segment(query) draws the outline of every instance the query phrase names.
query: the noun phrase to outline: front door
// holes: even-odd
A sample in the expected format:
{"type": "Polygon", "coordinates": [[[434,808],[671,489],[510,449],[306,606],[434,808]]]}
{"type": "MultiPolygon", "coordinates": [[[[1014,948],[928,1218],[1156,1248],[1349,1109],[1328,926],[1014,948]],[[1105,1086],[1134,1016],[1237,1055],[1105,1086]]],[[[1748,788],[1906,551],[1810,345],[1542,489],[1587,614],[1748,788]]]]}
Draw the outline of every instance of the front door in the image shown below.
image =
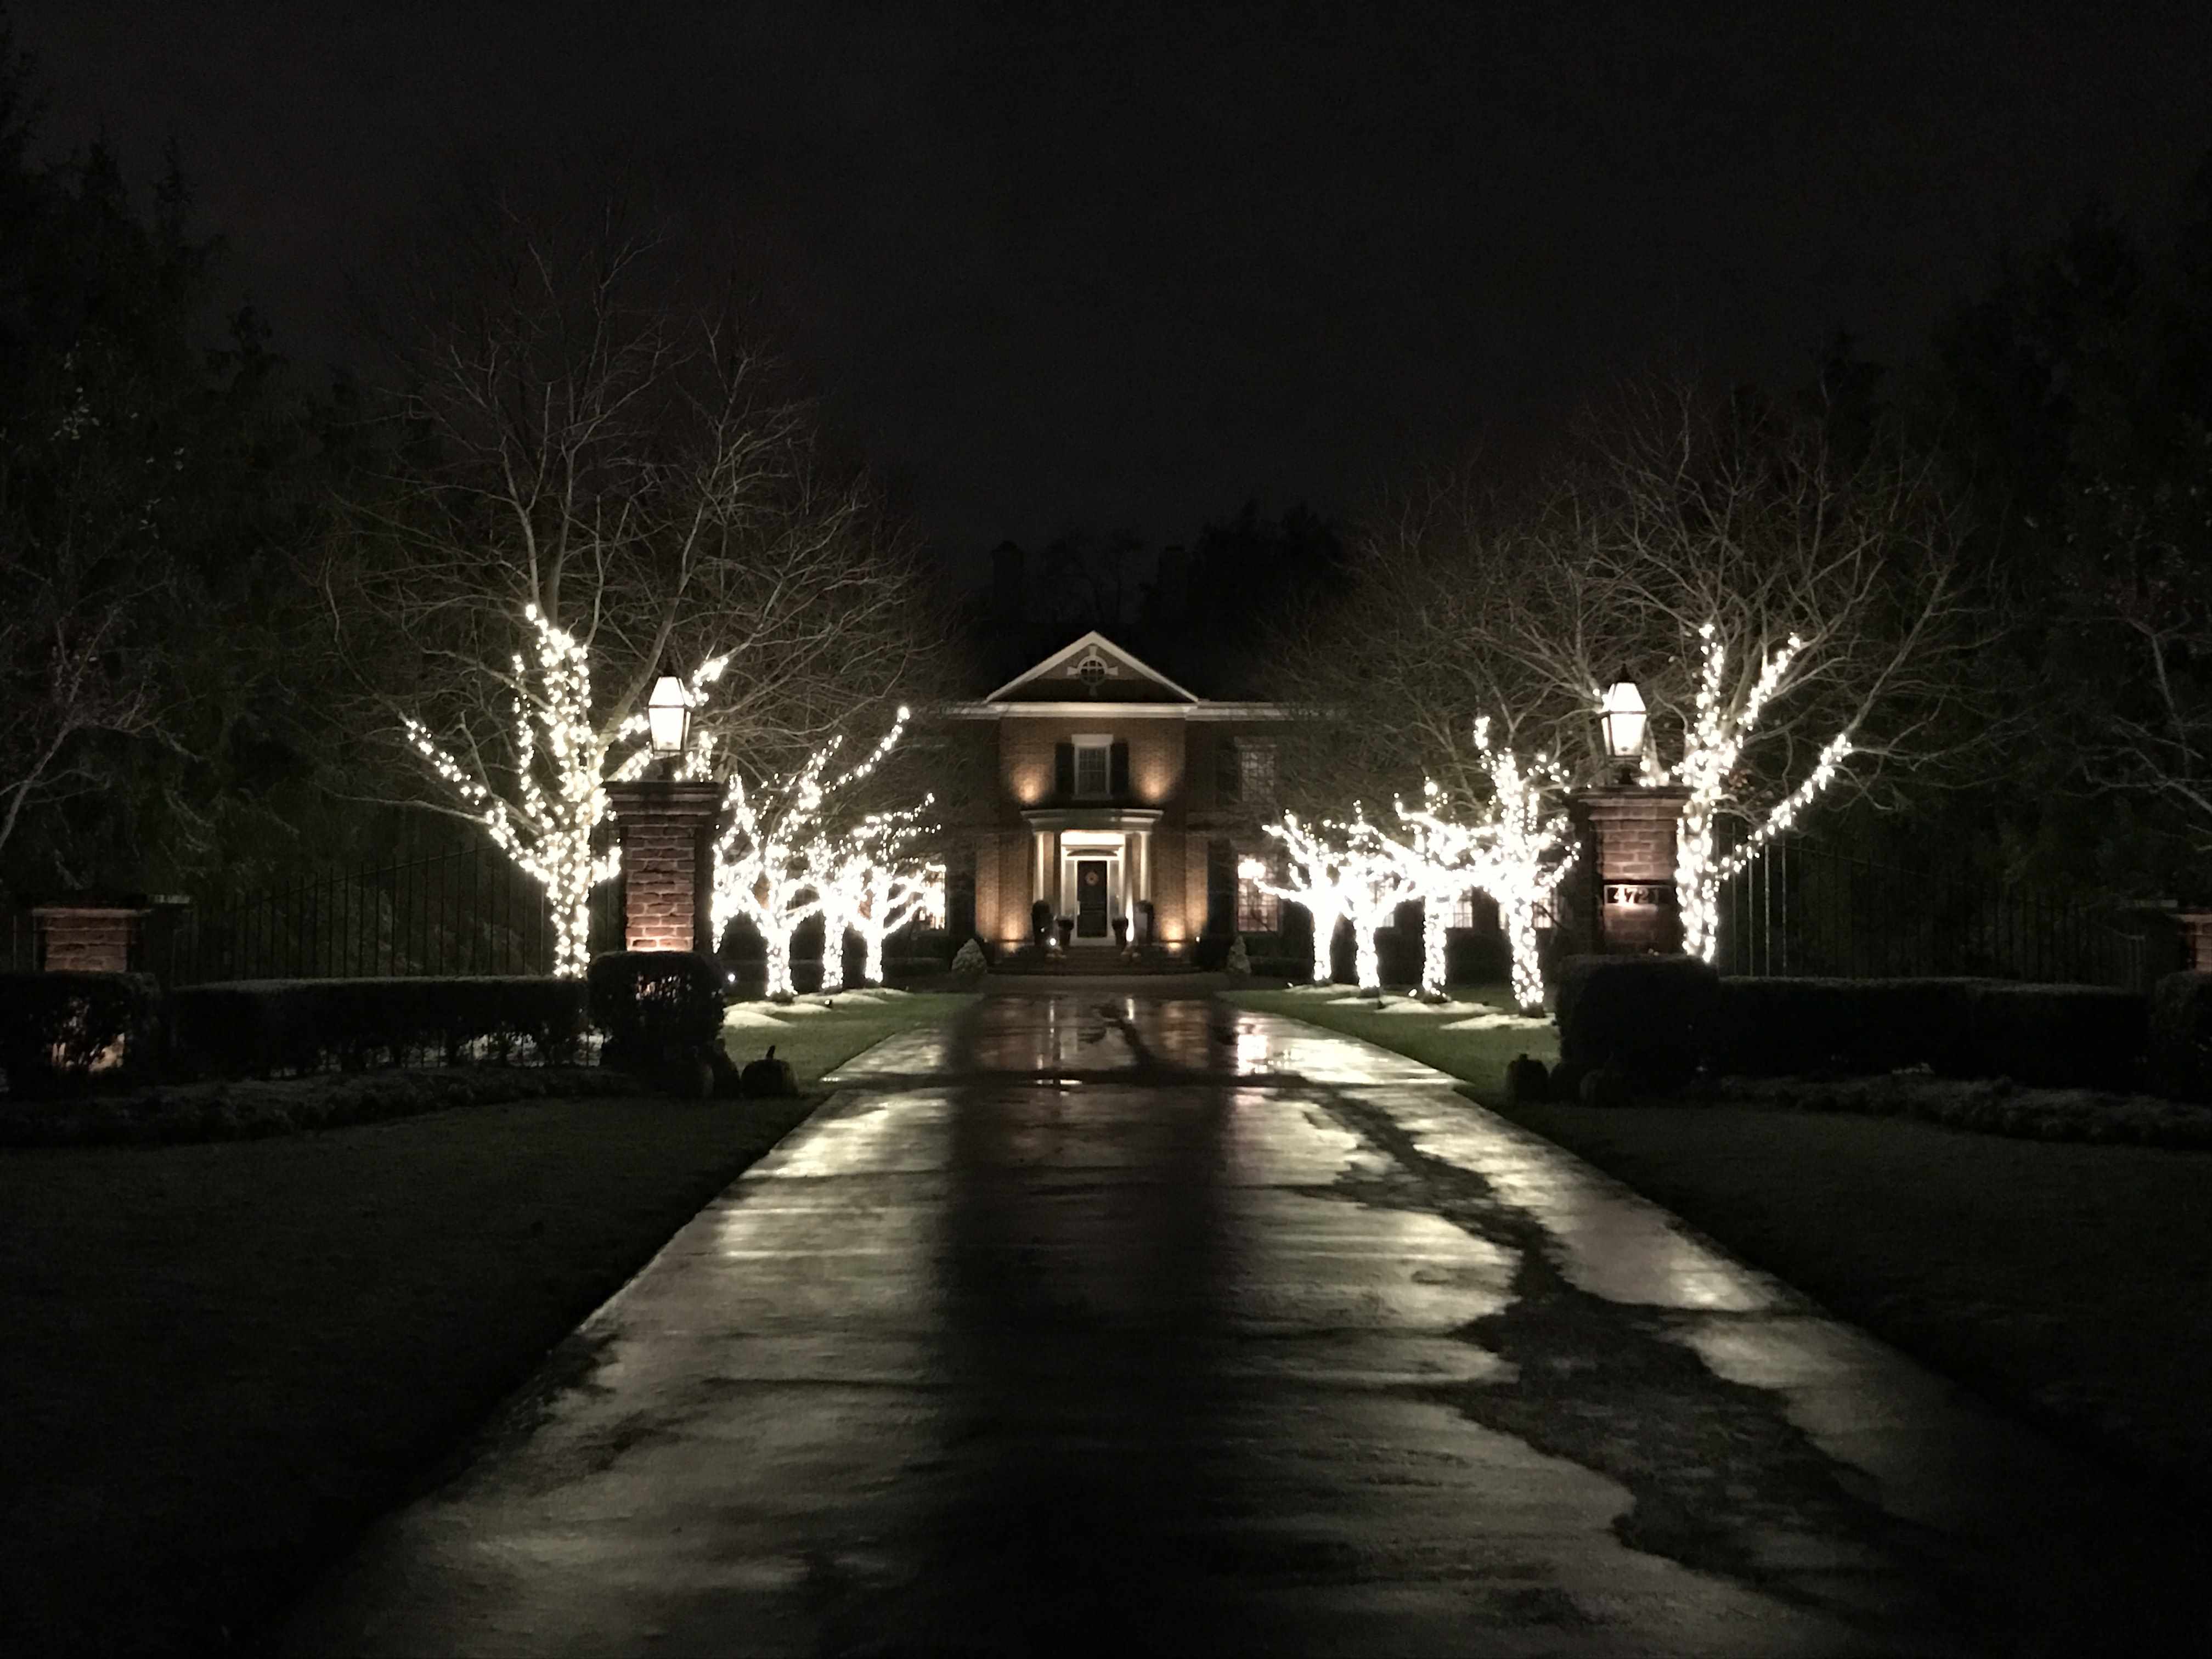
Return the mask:
{"type": "Polygon", "coordinates": [[[1107,860],[1080,860],[1076,864],[1078,898],[1076,935],[1082,938],[1104,938],[1108,931],[1107,860]]]}

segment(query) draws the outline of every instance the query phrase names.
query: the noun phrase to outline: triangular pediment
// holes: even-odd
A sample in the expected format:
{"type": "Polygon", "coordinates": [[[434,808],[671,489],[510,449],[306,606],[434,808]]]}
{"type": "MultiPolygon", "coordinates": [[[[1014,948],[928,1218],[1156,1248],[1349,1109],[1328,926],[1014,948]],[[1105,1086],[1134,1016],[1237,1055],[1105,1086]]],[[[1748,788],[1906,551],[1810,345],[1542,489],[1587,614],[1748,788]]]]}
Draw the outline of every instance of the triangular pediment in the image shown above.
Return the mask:
{"type": "Polygon", "coordinates": [[[988,704],[1092,702],[1192,704],[1202,700],[1094,629],[1054,653],[990,694],[984,701],[988,704]]]}

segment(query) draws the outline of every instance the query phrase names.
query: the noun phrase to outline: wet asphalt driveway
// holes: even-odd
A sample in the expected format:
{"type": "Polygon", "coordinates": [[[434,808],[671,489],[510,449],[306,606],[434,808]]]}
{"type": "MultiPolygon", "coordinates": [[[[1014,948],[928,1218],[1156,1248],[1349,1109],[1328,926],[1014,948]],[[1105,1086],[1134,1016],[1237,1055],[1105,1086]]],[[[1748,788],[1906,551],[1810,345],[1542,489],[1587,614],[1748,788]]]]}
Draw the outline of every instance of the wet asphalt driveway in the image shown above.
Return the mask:
{"type": "Polygon", "coordinates": [[[580,1329],[453,1480],[384,1523],[301,1610],[286,1640],[295,1652],[419,1655],[1217,1653],[1795,1655],[2182,1651],[2204,1628],[2174,1594],[2202,1547],[2048,1444],[1999,1420],[1546,1143],[1469,1104],[1435,1073],[1346,1038],[1206,1001],[1077,990],[984,1000],[951,1030],[897,1037],[838,1073],[845,1091],[678,1234],[650,1267],[580,1329]]]}

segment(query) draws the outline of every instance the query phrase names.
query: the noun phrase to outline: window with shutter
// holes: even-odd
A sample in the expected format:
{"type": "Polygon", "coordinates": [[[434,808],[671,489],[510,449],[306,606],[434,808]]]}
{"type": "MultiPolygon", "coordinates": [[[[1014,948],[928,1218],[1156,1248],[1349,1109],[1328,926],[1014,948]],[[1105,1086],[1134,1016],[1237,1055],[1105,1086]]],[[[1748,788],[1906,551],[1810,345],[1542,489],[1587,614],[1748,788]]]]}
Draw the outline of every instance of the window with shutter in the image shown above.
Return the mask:
{"type": "Polygon", "coordinates": [[[1110,793],[1110,738],[1077,738],[1074,743],[1074,796],[1079,799],[1101,799],[1110,793]]]}

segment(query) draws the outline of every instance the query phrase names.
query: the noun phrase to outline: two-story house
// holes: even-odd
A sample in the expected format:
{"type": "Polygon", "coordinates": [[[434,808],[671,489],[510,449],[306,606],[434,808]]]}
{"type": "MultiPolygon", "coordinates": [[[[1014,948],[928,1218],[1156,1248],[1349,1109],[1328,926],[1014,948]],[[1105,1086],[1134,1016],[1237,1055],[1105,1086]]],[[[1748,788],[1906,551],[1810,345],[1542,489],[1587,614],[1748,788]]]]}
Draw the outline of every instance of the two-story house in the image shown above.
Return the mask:
{"type": "Polygon", "coordinates": [[[948,867],[953,936],[973,933],[1004,949],[1027,942],[1036,900],[1074,921],[1073,950],[1112,950],[1119,917],[1139,939],[1148,902],[1154,942],[1179,955],[1206,933],[1274,932],[1276,902],[1235,875],[1240,858],[1267,853],[1257,824],[1273,811],[1279,739],[1287,712],[1275,704],[1208,700],[1177,684],[1095,631],[1082,636],[977,702],[952,708],[953,740],[970,746],[966,776],[994,779],[988,798],[949,805],[947,824],[954,832],[948,867]]]}

